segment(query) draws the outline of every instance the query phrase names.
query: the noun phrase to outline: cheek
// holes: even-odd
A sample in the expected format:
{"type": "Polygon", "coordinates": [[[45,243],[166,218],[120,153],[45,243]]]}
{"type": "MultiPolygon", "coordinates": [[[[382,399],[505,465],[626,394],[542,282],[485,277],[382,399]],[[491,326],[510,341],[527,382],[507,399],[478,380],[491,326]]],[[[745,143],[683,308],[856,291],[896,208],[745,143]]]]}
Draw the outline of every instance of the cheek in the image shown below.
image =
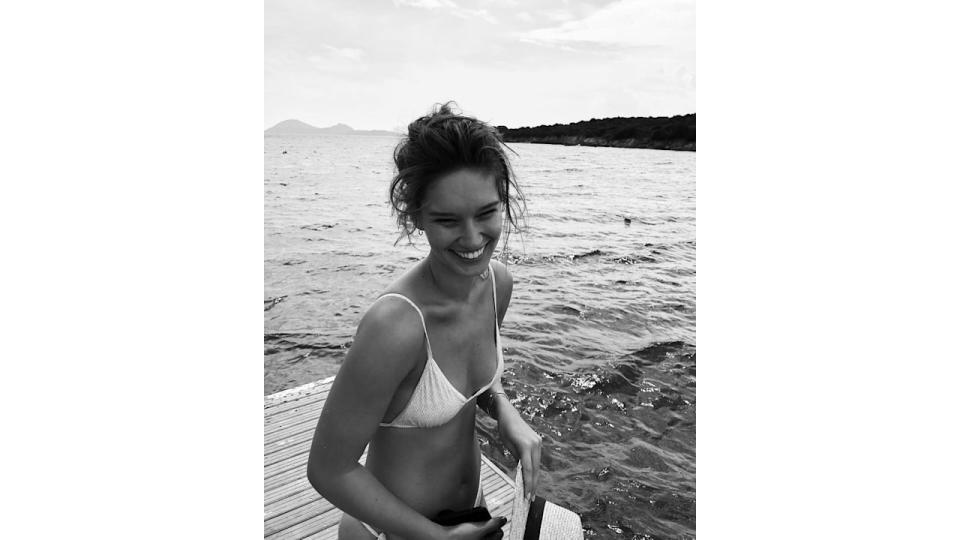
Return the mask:
{"type": "Polygon", "coordinates": [[[503,229],[506,222],[506,216],[504,212],[500,212],[495,219],[492,219],[492,227],[496,230],[498,235],[502,232],[503,229]]]}
{"type": "Polygon", "coordinates": [[[502,223],[500,219],[495,219],[490,222],[484,229],[485,235],[491,238],[495,243],[499,241],[502,233],[502,223]]]}
{"type": "Polygon", "coordinates": [[[424,236],[431,247],[435,247],[442,248],[456,239],[457,235],[453,230],[438,226],[426,227],[424,236]]]}
{"type": "Polygon", "coordinates": [[[492,235],[500,236],[502,229],[502,219],[493,219],[491,226],[492,235]]]}

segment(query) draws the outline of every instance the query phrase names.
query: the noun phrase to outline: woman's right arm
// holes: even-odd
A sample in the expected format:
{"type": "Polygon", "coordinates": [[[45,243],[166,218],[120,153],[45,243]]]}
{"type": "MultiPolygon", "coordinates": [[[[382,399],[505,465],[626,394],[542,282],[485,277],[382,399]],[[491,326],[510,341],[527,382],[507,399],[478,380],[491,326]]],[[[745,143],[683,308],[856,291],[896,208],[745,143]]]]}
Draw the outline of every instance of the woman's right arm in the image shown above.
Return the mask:
{"type": "Polygon", "coordinates": [[[382,300],[371,307],[361,320],[353,343],[328,395],[314,434],[307,469],[307,477],[313,487],[330,502],[348,514],[381,530],[385,530],[410,538],[441,538],[442,529],[392,495],[358,460],[375,433],[400,383],[425,353],[424,338],[418,314],[402,301],[382,300]]]}

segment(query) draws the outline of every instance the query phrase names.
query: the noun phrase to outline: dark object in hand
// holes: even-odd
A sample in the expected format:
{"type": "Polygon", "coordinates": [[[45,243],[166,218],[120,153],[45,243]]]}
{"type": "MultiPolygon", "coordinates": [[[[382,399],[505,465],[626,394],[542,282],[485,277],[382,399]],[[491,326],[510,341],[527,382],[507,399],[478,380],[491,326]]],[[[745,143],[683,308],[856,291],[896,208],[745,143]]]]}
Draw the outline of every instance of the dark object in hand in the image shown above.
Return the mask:
{"type": "MultiPolygon", "coordinates": [[[[463,523],[481,522],[485,522],[491,519],[491,515],[487,509],[483,507],[476,507],[471,509],[460,511],[443,510],[433,520],[434,522],[444,526],[451,526],[463,523]]],[[[503,538],[502,528],[493,532],[485,536],[483,540],[498,540],[503,538]]]]}
{"type": "Polygon", "coordinates": [[[451,526],[463,523],[474,522],[486,522],[492,518],[487,508],[481,507],[476,507],[466,510],[459,511],[443,510],[433,519],[434,522],[444,526],[451,526]]]}

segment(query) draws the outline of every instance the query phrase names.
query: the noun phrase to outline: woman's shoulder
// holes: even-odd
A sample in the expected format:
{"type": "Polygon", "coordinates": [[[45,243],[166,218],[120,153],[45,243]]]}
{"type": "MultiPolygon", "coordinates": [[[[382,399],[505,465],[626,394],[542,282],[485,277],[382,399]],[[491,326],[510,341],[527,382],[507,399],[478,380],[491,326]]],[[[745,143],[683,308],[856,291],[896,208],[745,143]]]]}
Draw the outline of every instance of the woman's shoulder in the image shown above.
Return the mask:
{"type": "Polygon", "coordinates": [[[502,282],[507,283],[507,282],[512,283],[513,278],[511,273],[506,265],[500,261],[495,259],[491,259],[490,264],[494,272],[498,285],[502,282]]]}
{"type": "Polygon", "coordinates": [[[496,288],[495,292],[497,301],[498,311],[498,318],[501,322],[511,301],[513,285],[513,277],[507,266],[499,261],[491,260],[491,266],[494,276],[496,288]]]}
{"type": "Polygon", "coordinates": [[[509,294],[513,286],[513,275],[505,264],[497,260],[491,260],[491,267],[493,271],[497,286],[498,296],[509,294]]]}
{"type": "Polygon", "coordinates": [[[386,293],[375,299],[361,319],[357,333],[357,340],[369,341],[381,348],[385,348],[396,351],[418,351],[424,345],[424,335],[422,317],[418,307],[407,296],[397,293],[386,293]]]}

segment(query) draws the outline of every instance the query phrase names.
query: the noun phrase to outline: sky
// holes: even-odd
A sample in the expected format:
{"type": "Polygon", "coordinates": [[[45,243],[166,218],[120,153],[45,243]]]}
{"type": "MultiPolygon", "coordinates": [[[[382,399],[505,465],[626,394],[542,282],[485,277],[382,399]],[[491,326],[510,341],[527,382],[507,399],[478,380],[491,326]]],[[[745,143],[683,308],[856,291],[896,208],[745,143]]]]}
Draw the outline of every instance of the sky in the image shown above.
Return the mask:
{"type": "Polygon", "coordinates": [[[570,122],[616,116],[669,116],[696,112],[695,2],[688,0],[271,0],[265,2],[265,94],[264,129],[291,117],[321,128],[342,122],[356,129],[403,130],[408,123],[429,111],[434,103],[455,100],[465,113],[494,124],[516,127],[570,122]]]}

